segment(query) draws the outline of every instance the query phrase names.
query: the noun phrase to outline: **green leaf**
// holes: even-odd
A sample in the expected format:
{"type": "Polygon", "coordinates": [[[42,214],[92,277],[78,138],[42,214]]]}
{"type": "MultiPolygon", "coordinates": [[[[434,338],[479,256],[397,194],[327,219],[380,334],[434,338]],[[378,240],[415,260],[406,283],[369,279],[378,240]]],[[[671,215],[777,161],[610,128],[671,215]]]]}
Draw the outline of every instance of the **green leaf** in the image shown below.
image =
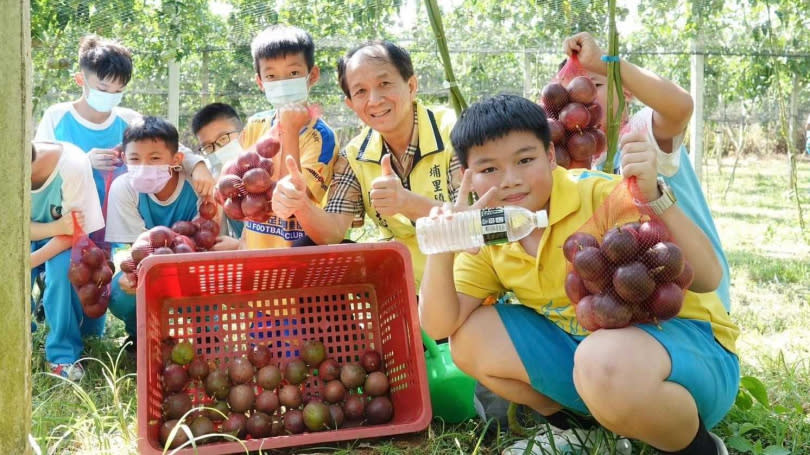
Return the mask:
{"type": "Polygon", "coordinates": [[[747,422],[745,422],[740,425],[736,432],[736,434],[741,436],[744,435],[749,432],[756,429],[760,429],[764,428],[762,426],[747,422]]]}
{"type": "Polygon", "coordinates": [[[751,376],[746,376],[741,378],[741,387],[743,387],[761,404],[766,408],[770,409],[770,406],[766,388],[760,380],[751,376]]]}
{"type": "Polygon", "coordinates": [[[753,401],[750,395],[742,390],[740,390],[737,395],[735,400],[735,404],[739,409],[744,410],[748,410],[752,407],[753,401]]]}
{"type": "Polygon", "coordinates": [[[790,451],[780,446],[775,445],[771,445],[764,449],[763,454],[766,455],[790,455],[790,451]]]}
{"type": "Polygon", "coordinates": [[[728,448],[734,449],[739,452],[752,452],[753,448],[752,444],[746,439],[740,436],[734,436],[727,438],[725,442],[728,448]]]}

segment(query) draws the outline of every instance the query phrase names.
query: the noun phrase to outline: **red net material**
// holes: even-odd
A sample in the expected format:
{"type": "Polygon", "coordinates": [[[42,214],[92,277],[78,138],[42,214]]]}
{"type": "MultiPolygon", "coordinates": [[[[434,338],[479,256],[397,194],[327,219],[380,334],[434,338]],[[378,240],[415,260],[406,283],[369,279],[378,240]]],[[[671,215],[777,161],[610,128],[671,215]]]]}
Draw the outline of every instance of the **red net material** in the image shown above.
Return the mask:
{"type": "Polygon", "coordinates": [[[606,137],[600,126],[603,108],[597,101],[597,88],[580,64],[576,54],[569,58],[553,80],[542,89],[540,102],[547,115],[557,164],[566,168],[590,168],[593,157],[598,156],[605,151],[606,137]]]}
{"type": "MultiPolygon", "coordinates": [[[[226,163],[217,184],[216,199],[230,219],[239,221],[248,220],[258,222],[266,222],[273,212],[271,200],[277,182],[282,176],[285,165],[281,160],[283,156],[281,152],[280,131],[285,126],[277,121],[255,144],[244,151],[233,161],[226,163]]],[[[311,121],[317,121],[321,114],[320,106],[313,104],[306,107],[311,121]]]]}
{"type": "Polygon", "coordinates": [[[210,200],[204,200],[199,207],[199,216],[190,221],[176,221],[171,228],[164,226],[156,226],[140,234],[132,246],[129,256],[122,261],[121,268],[133,285],[137,284],[138,277],[137,272],[142,261],[147,257],[154,254],[160,255],[184,254],[209,250],[216,244],[220,231],[220,225],[215,219],[217,212],[216,204],[210,200]]]}
{"type": "MultiPolygon", "coordinates": [[[[123,147],[120,144],[112,149],[115,154],[113,161],[113,165],[116,169],[105,171],[101,171],[104,181],[104,201],[102,205],[102,215],[104,220],[107,220],[107,211],[109,199],[109,194],[112,182],[121,175],[127,172],[124,163],[123,147]]],[[[112,249],[110,244],[105,241],[106,225],[105,227],[90,234],[90,238],[101,248],[105,250],[109,253],[112,249]]]]}
{"type": "Polygon", "coordinates": [[[92,318],[97,318],[103,315],[109,306],[110,284],[114,271],[114,264],[110,259],[108,251],[98,247],[83,230],[74,213],[70,213],[73,217],[74,229],[71,252],[71,261],[68,271],[68,278],[77,293],[85,315],[92,318]]]}
{"type": "Polygon", "coordinates": [[[622,328],[636,323],[657,322],[673,318],[680,312],[685,291],[691,284],[693,277],[692,268],[684,259],[681,249],[674,243],[666,226],[650,209],[640,194],[635,178],[631,177],[618,185],[583,227],[567,239],[563,246],[565,256],[570,266],[565,285],[566,294],[575,306],[577,318],[581,326],[590,331],[606,328],[622,328]]]}
{"type": "MultiPolygon", "coordinates": [[[[316,339],[323,341],[327,356],[342,364],[362,361],[362,356],[368,349],[381,353],[382,368],[389,377],[393,417],[389,422],[380,425],[347,427],[327,431],[248,439],[244,443],[249,451],[265,450],[393,435],[424,430],[430,422],[431,412],[424,355],[420,336],[413,278],[409,252],[399,243],[335,245],[321,247],[209,253],[192,255],[152,256],[141,263],[140,276],[143,283],[138,289],[138,419],[139,453],[148,454],[164,453],[159,439],[164,400],[168,397],[160,381],[166,359],[165,339],[192,344],[195,355],[222,367],[247,354],[257,346],[267,346],[272,364],[284,370],[287,364],[301,354],[301,348],[307,340],[316,339]]],[[[221,441],[198,447],[196,454],[245,453],[242,444],[231,441],[221,441]]],[[[304,396],[323,396],[325,384],[315,375],[300,386],[304,396]]],[[[193,406],[211,403],[204,393],[190,393],[193,406]]],[[[178,454],[196,453],[188,447],[178,454]]]]}

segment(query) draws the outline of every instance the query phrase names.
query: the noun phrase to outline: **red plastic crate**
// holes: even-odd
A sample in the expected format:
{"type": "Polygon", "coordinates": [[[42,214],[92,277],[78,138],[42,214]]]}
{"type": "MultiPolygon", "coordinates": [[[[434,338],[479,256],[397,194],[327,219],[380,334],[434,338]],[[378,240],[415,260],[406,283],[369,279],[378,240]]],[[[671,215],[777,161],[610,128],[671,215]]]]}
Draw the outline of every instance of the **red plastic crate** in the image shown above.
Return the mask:
{"type": "MultiPolygon", "coordinates": [[[[370,348],[382,353],[385,368],[390,380],[394,417],[388,424],[249,440],[244,442],[250,451],[282,448],[393,435],[424,430],[430,424],[431,412],[424,356],[419,329],[414,284],[409,252],[403,245],[391,243],[340,245],[271,250],[203,253],[149,256],[140,266],[137,296],[137,381],[139,453],[158,454],[163,452],[158,436],[163,398],[159,377],[162,366],[161,341],[169,337],[192,343],[198,354],[221,363],[244,355],[254,343],[268,344],[279,366],[298,356],[298,347],[307,339],[322,339],[329,355],[341,363],[359,360],[359,354],[370,348]]],[[[243,447],[234,441],[198,446],[197,454],[245,453],[243,447]]],[[[307,383],[305,393],[318,393],[321,386],[315,376],[307,383]]],[[[189,447],[178,453],[190,454],[195,452],[189,447]]],[[[203,402],[202,395],[194,398],[195,405],[203,402]]]]}

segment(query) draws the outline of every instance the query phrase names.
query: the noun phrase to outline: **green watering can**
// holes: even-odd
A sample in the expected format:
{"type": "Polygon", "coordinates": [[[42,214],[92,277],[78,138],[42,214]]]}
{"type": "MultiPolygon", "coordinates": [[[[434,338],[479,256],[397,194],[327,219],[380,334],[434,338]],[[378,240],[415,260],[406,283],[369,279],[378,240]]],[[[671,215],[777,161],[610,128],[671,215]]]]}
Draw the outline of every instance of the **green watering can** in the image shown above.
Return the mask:
{"type": "Polygon", "coordinates": [[[425,332],[421,331],[423,344],[427,349],[425,353],[427,374],[433,415],[440,418],[449,423],[458,423],[476,416],[476,412],[473,403],[475,380],[463,372],[453,363],[448,344],[437,345],[434,340],[427,336],[425,332]]]}

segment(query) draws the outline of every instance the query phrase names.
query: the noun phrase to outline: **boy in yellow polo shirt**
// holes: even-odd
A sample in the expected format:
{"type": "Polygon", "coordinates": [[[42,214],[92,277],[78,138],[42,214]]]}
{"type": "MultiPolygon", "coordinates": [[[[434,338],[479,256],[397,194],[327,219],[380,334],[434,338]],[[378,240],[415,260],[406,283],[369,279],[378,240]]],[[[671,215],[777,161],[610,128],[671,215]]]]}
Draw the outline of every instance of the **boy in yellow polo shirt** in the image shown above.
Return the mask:
{"type": "MultiPolygon", "coordinates": [[[[274,109],[255,114],[248,121],[240,137],[240,145],[246,149],[254,145],[273,128],[277,126],[281,150],[273,159],[274,167],[273,178],[277,180],[286,175],[285,157],[291,157],[297,166],[303,169],[303,178],[308,198],[320,206],[332,178],[332,168],[339,149],[337,139],[333,131],[322,119],[311,116],[306,104],[309,88],[319,80],[319,68],[314,63],[314,44],[310,35],[300,28],[283,25],[274,25],[260,32],[250,44],[256,75],[256,82],[274,109]]],[[[265,222],[245,221],[243,232],[244,246],[249,249],[290,247],[294,241],[304,238],[304,231],[297,219],[273,215],[265,222]]]]}
{"type": "MultiPolygon", "coordinates": [[[[576,322],[574,310],[564,291],[566,264],[561,247],[566,238],[589,220],[622,178],[585,169],[568,171],[556,165],[544,112],[539,106],[518,96],[501,95],[474,104],[460,117],[450,136],[464,171],[461,189],[455,208],[435,209],[433,215],[468,209],[466,195],[472,191],[482,196],[473,207],[515,205],[548,212],[549,225],[516,243],[485,246],[475,253],[429,255],[421,287],[420,318],[423,329],[433,338],[449,337],[454,361],[463,370],[507,400],[526,405],[544,415],[551,424],[563,428],[567,421],[561,412],[587,413],[612,432],[640,440],[665,453],[692,454],[727,454],[722,441],[707,430],[719,422],[732,405],[738,388],[739,366],[734,350],[738,332],[715,293],[722,271],[706,236],[677,206],[657,180],[655,150],[643,134],[626,134],[622,144],[622,170],[625,177],[635,176],[640,190],[662,219],[695,271],[695,281],[685,295],[682,312],[676,318],[657,325],[639,324],[621,329],[603,329],[590,334],[576,322]],[[486,297],[510,289],[521,304],[481,305],[486,297]]],[[[628,207],[624,213],[611,213],[618,223],[640,218],[636,207],[628,207]]]]}

